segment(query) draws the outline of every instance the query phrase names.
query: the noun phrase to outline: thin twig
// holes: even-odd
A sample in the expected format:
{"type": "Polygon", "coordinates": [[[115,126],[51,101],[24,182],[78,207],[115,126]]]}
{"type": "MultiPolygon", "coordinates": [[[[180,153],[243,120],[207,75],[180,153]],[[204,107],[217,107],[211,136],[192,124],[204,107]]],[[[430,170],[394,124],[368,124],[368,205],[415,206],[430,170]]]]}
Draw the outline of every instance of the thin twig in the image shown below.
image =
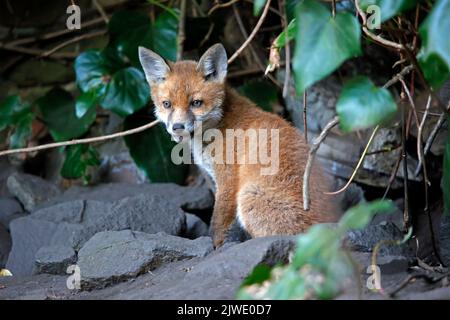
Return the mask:
{"type": "Polygon", "coordinates": [[[101,5],[97,0],[93,0],[93,3],[96,8],[97,12],[98,11],[105,23],[106,24],[107,24],[109,23],[109,19],[102,6],[101,5]]]}
{"type": "MultiPolygon", "coordinates": [[[[440,129],[445,122],[446,117],[446,113],[441,113],[437,122],[433,128],[428,138],[424,148],[424,156],[426,156],[430,150],[433,143],[440,129]]],[[[421,164],[419,163],[417,167],[415,172],[417,177],[417,172],[421,170],[420,169],[421,164]]],[[[449,110],[450,108],[450,100],[447,106],[447,110],[449,110]]]]}
{"type": "Polygon", "coordinates": [[[304,133],[305,141],[308,142],[308,134],[307,117],[307,91],[306,88],[303,94],[303,117],[304,133]]]}
{"type": "Polygon", "coordinates": [[[393,183],[395,179],[402,159],[402,153],[400,152],[397,160],[388,182],[388,186],[387,186],[382,198],[384,200],[388,194],[393,183]]]}
{"type": "Polygon", "coordinates": [[[329,121],[320,134],[313,142],[310,148],[308,155],[308,159],[305,168],[303,179],[303,205],[305,211],[309,210],[310,205],[309,190],[309,180],[312,168],[313,161],[316,153],[321,144],[325,139],[331,129],[340,122],[337,116],[330,121],[329,121]]]}
{"type": "MultiPolygon", "coordinates": [[[[290,45],[288,41],[285,46],[285,59],[286,63],[285,70],[285,77],[284,81],[282,94],[283,98],[287,97],[289,85],[291,69],[290,66],[291,56],[290,49],[290,45]]],[[[281,22],[287,39],[288,30],[287,27],[288,25],[287,20],[287,16],[285,8],[285,1],[280,0],[279,2],[279,6],[282,14],[281,22]]],[[[306,136],[305,139],[307,140],[306,136]]]]}
{"type": "MultiPolygon", "coordinates": [[[[245,39],[249,37],[239,13],[239,12],[235,4],[232,5],[234,15],[237,23],[242,35],[245,39]]],[[[254,46],[250,43],[248,46],[252,54],[254,59],[261,70],[265,70],[264,64],[263,63],[257,53],[253,47],[254,46]]],[[[279,86],[278,82],[273,76],[269,74],[265,74],[275,85],[279,86]]]]}
{"type": "Polygon", "coordinates": [[[104,35],[108,32],[105,30],[101,30],[103,31],[100,31],[84,34],[73,38],[66,41],[43,53],[40,57],[47,57],[52,55],[57,51],[71,44],[76,43],[83,40],[89,39],[100,36],[104,35]]]}
{"type": "MultiPolygon", "coordinates": [[[[422,147],[423,143],[422,139],[424,126],[430,109],[431,101],[431,95],[429,95],[428,98],[425,110],[425,113],[424,113],[420,124],[418,129],[417,140],[417,151],[419,156],[420,154],[418,166],[422,166],[425,182],[428,184],[430,184],[428,177],[426,173],[426,166],[425,161],[424,150],[422,147]]],[[[416,170],[415,175],[417,178],[418,173],[416,170]]]]}
{"type": "Polygon", "coordinates": [[[401,140],[402,148],[401,152],[403,163],[403,179],[404,199],[404,203],[403,220],[404,228],[405,230],[409,228],[411,224],[409,212],[409,202],[408,179],[407,159],[406,146],[406,125],[405,120],[406,122],[405,108],[402,108],[402,127],[401,140]]]}
{"type": "Polygon", "coordinates": [[[208,11],[208,15],[210,15],[215,11],[218,9],[224,8],[232,5],[241,0],[232,0],[226,3],[219,3],[217,4],[208,11]]]}
{"type": "Polygon", "coordinates": [[[355,177],[360,167],[364,161],[365,157],[372,142],[379,128],[378,124],[374,129],[370,137],[362,154],[351,176],[345,185],[340,189],[336,191],[332,192],[324,192],[325,194],[330,195],[335,195],[340,193],[346,190],[349,186],[355,177]]]}
{"type": "MultiPolygon", "coordinates": [[[[4,45],[0,45],[0,49],[26,54],[40,57],[41,56],[46,52],[40,49],[27,48],[6,44],[4,45]]],[[[56,53],[52,55],[52,58],[59,59],[65,59],[63,58],[73,59],[77,57],[79,53],[73,52],[62,52],[60,53],[56,53]]]]}
{"type": "Polygon", "coordinates": [[[5,155],[23,153],[31,152],[66,146],[80,144],[86,144],[96,142],[103,141],[126,136],[138,133],[146,130],[154,126],[159,123],[159,120],[155,120],[152,122],[139,127],[124,131],[108,135],[82,139],[77,139],[68,141],[46,144],[27,148],[15,149],[0,151],[0,157],[5,155]]]}
{"type": "Polygon", "coordinates": [[[363,21],[362,26],[362,28],[365,34],[370,38],[376,42],[389,48],[391,48],[397,50],[404,50],[404,46],[398,43],[385,39],[382,37],[378,35],[373,34],[367,27],[367,17],[363,10],[361,9],[359,5],[358,0],[355,0],[355,6],[359,15],[360,15],[363,21]]]}
{"type": "Polygon", "coordinates": [[[199,47],[202,47],[209,39],[214,29],[215,25],[214,23],[211,23],[206,35],[205,36],[200,43],[199,47]]]}
{"type": "MultiPolygon", "coordinates": [[[[54,31],[40,36],[36,36],[24,38],[16,40],[13,41],[7,44],[1,44],[0,42],[0,46],[7,45],[14,46],[12,47],[20,46],[22,45],[31,43],[42,40],[47,40],[62,36],[71,33],[77,33],[78,31],[79,30],[64,29],[62,30],[54,31]]],[[[99,17],[86,22],[81,24],[81,28],[82,30],[88,27],[96,25],[103,21],[103,18],[99,17]]]]}
{"type": "MultiPolygon", "coordinates": [[[[423,153],[422,144],[423,139],[422,138],[422,131],[424,123],[422,124],[420,122],[418,118],[417,109],[414,102],[411,94],[404,80],[400,79],[401,84],[402,82],[403,89],[407,96],[413,113],[415,117],[416,123],[417,129],[418,127],[417,146],[417,153],[419,161],[422,165],[424,175],[424,179],[427,184],[429,184],[429,181],[426,169],[425,161],[423,153]]],[[[430,106],[431,100],[431,94],[428,99],[427,105],[427,109],[428,111],[430,106]]],[[[426,114],[425,114],[422,120],[424,122],[424,119],[426,119],[426,114]]]]}
{"type": "Polygon", "coordinates": [[[186,37],[185,34],[185,28],[186,8],[186,0],[181,0],[180,7],[180,15],[178,27],[177,48],[177,61],[181,60],[182,59],[183,51],[183,45],[186,37]]]}
{"type": "Polygon", "coordinates": [[[263,23],[267,15],[270,6],[271,0],[267,0],[267,1],[264,8],[262,13],[255,27],[248,38],[246,40],[241,46],[241,47],[237,49],[235,53],[228,59],[228,64],[232,63],[240,54],[253,39],[263,23]]]}

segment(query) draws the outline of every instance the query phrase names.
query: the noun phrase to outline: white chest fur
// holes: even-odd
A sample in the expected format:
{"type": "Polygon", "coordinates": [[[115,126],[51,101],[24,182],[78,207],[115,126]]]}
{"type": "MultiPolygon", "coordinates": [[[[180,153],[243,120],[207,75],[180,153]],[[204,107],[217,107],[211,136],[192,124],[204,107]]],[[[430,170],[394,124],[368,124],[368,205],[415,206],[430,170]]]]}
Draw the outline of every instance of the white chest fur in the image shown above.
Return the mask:
{"type": "Polygon", "coordinates": [[[194,163],[199,166],[201,170],[205,171],[212,179],[216,183],[214,168],[214,160],[210,153],[204,152],[205,150],[202,139],[201,137],[194,137],[191,146],[192,156],[193,154],[194,163]]]}

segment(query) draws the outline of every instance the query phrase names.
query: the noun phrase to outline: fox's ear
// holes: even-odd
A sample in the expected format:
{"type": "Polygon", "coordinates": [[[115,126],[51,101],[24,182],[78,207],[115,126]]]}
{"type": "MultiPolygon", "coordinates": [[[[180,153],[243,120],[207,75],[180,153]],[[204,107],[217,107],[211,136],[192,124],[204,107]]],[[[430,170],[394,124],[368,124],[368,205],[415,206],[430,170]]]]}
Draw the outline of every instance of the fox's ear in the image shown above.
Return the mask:
{"type": "Polygon", "coordinates": [[[145,74],[147,81],[152,85],[164,81],[167,75],[170,71],[170,68],[162,57],[150,50],[140,46],[139,49],[139,59],[145,74]]]}
{"type": "Polygon", "coordinates": [[[222,44],[215,44],[210,48],[206,51],[200,59],[197,66],[197,70],[202,71],[204,75],[206,80],[223,82],[227,74],[227,55],[225,49],[222,44]]]}

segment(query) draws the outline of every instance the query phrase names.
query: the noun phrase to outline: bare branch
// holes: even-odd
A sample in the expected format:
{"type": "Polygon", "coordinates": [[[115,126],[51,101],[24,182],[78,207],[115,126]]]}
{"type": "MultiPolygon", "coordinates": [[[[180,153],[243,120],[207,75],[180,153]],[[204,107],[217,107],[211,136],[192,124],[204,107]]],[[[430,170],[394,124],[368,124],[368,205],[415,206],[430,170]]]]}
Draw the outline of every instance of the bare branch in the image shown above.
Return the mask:
{"type": "Polygon", "coordinates": [[[0,151],[0,157],[3,156],[13,154],[32,152],[37,151],[71,145],[84,144],[108,140],[126,136],[138,133],[146,130],[156,125],[160,120],[156,120],[152,122],[139,127],[124,131],[108,135],[82,139],[77,139],[69,141],[59,142],[53,143],[32,147],[27,148],[15,149],[0,151]]]}
{"type": "Polygon", "coordinates": [[[266,17],[270,7],[271,0],[267,0],[267,1],[264,8],[262,13],[255,27],[248,38],[246,40],[241,46],[241,47],[237,49],[235,53],[228,59],[228,64],[232,63],[240,54],[253,39],[259,30],[263,23],[266,17]]]}
{"type": "Polygon", "coordinates": [[[303,202],[304,210],[308,211],[310,206],[309,189],[309,180],[312,168],[313,161],[316,153],[320,146],[320,145],[325,139],[330,130],[340,122],[337,116],[327,123],[327,124],[318,137],[314,141],[310,148],[308,155],[308,159],[306,165],[303,178],[303,202]]]}

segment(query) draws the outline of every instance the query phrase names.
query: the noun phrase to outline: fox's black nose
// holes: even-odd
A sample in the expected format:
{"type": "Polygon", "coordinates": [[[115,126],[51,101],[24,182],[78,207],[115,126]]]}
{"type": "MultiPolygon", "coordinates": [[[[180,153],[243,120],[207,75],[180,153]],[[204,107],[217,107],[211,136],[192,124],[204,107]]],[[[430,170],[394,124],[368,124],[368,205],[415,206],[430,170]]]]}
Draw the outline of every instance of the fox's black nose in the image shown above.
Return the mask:
{"type": "Polygon", "coordinates": [[[175,123],[174,125],[173,123],[172,129],[173,131],[180,130],[184,130],[185,128],[184,124],[179,123],[175,123]]]}

